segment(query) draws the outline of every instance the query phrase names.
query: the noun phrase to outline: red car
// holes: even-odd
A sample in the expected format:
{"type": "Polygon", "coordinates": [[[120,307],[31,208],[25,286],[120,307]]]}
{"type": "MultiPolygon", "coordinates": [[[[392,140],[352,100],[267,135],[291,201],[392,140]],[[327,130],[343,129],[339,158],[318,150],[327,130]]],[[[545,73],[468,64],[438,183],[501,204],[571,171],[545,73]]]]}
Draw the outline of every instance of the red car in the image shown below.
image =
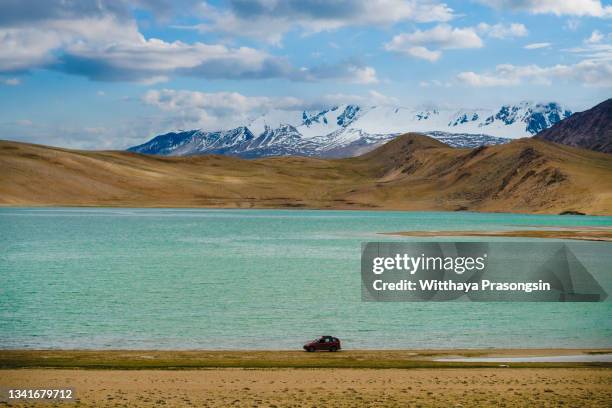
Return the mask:
{"type": "Polygon", "coordinates": [[[327,350],[331,352],[337,351],[341,349],[341,344],[339,339],[335,337],[329,336],[323,336],[312,341],[306,343],[303,347],[307,352],[313,352],[319,350],[327,350]]]}

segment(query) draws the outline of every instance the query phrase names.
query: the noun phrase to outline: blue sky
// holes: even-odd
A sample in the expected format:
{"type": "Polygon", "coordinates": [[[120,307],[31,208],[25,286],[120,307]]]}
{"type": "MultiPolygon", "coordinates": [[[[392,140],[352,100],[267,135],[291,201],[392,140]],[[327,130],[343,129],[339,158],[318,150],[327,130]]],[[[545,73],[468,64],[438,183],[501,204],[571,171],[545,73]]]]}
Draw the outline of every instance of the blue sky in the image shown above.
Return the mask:
{"type": "Polygon", "coordinates": [[[491,107],[526,100],[541,102],[556,101],[574,110],[585,109],[611,96],[612,84],[612,4],[601,0],[503,0],[475,1],[395,0],[247,0],[208,1],[184,0],[43,1],[5,0],[0,3],[0,138],[78,148],[111,149],[132,146],[164,131],[191,128],[219,129],[234,126],[271,109],[288,110],[313,109],[345,103],[411,106],[431,105],[462,108],[491,107]]]}

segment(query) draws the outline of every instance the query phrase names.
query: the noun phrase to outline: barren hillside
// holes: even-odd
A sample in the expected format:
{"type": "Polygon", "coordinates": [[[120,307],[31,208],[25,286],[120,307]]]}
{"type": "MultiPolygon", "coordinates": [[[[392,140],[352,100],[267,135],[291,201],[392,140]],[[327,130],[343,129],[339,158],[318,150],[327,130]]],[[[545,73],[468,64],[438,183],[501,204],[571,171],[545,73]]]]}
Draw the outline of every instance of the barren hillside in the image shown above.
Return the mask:
{"type": "Polygon", "coordinates": [[[221,156],[169,157],[149,156],[125,152],[79,151],[5,141],[0,141],[0,204],[6,206],[99,206],[176,207],[276,208],[442,210],[456,210],[555,213],[575,211],[591,214],[612,214],[612,155],[588,151],[534,139],[521,139],[508,144],[474,149],[454,149],[428,137],[416,134],[406,134],[365,155],[356,158],[332,160],[292,157],[245,160],[221,156]]]}

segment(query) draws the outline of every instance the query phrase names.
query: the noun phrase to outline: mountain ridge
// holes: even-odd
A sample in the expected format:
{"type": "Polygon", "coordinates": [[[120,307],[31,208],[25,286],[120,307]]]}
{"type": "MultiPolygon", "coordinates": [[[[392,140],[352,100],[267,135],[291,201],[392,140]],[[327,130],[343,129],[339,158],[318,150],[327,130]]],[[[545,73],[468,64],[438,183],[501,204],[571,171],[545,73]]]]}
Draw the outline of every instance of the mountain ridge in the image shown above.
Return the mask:
{"type": "Polygon", "coordinates": [[[401,107],[365,107],[357,105],[341,105],[318,111],[274,111],[232,129],[215,131],[189,130],[158,135],[146,143],[132,147],[127,150],[146,154],[175,155],[221,154],[247,158],[265,157],[279,155],[292,155],[316,157],[349,157],[358,155],[373,149],[407,131],[418,131],[440,139],[454,147],[476,147],[482,145],[507,143],[510,139],[530,136],[568,116],[572,113],[555,102],[543,103],[520,102],[514,105],[504,105],[497,110],[471,109],[416,109],[401,107]]]}
{"type": "Polygon", "coordinates": [[[580,147],[592,150],[608,153],[612,153],[612,97],[592,108],[582,112],[577,112],[570,117],[558,122],[551,127],[538,133],[535,138],[542,139],[575,147],[580,147]]]}

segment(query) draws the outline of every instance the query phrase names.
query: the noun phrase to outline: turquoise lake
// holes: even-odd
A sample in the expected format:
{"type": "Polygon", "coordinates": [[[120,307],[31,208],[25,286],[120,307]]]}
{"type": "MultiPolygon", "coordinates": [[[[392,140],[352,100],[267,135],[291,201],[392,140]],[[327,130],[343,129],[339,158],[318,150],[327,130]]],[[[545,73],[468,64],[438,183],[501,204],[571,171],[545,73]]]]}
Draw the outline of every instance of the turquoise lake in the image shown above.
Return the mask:
{"type": "MultiPolygon", "coordinates": [[[[383,232],[418,230],[493,230],[563,226],[612,226],[612,217],[553,216],[475,213],[339,211],[49,208],[1,208],[0,213],[0,348],[227,349],[299,349],[305,340],[327,333],[342,338],[345,348],[373,348],[612,347],[612,299],[599,303],[483,303],[457,302],[421,303],[374,303],[361,301],[360,272],[360,246],[365,241],[433,240],[379,235],[383,232]]],[[[612,293],[612,266],[608,259],[586,259],[585,265],[597,271],[596,278],[608,293],[612,293]]],[[[591,242],[605,247],[612,256],[612,243],[591,242]]],[[[445,238],[449,241],[469,238],[445,238]]]]}

